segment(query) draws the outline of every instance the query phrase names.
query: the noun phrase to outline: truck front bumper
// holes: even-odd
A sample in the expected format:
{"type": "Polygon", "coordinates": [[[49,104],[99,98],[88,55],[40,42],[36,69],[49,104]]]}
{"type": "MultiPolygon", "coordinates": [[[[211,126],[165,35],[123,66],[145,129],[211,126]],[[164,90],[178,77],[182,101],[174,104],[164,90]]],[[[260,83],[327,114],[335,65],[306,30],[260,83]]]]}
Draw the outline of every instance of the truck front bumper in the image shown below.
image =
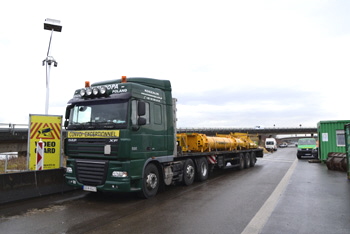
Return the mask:
{"type": "Polygon", "coordinates": [[[128,192],[139,191],[142,189],[135,187],[131,187],[131,185],[130,178],[121,178],[117,180],[109,181],[111,180],[106,180],[104,184],[95,186],[93,185],[87,185],[80,183],[75,177],[67,176],[66,174],[66,182],[68,185],[88,191],[93,192],[101,191],[114,192],[128,192]]]}
{"type": "Polygon", "coordinates": [[[312,150],[310,149],[311,150],[307,149],[298,149],[297,154],[297,156],[312,156],[312,150]]]}

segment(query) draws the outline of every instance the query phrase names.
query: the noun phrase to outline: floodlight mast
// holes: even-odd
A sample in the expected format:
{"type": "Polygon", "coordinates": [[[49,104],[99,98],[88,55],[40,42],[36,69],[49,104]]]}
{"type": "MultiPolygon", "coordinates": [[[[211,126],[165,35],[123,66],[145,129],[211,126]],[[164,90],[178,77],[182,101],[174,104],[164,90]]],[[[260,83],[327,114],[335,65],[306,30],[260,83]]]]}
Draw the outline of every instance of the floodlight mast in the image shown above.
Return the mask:
{"type": "Polygon", "coordinates": [[[46,18],[44,24],[44,29],[46,30],[50,30],[51,32],[51,34],[48,48],[47,55],[45,60],[43,60],[43,66],[44,66],[46,62],[46,99],[45,110],[45,114],[48,115],[49,103],[49,91],[50,79],[50,75],[51,65],[54,64],[54,67],[57,67],[57,63],[53,57],[51,56],[50,55],[50,50],[53,32],[56,31],[56,32],[60,32],[62,31],[62,27],[59,20],[57,20],[46,18]]]}

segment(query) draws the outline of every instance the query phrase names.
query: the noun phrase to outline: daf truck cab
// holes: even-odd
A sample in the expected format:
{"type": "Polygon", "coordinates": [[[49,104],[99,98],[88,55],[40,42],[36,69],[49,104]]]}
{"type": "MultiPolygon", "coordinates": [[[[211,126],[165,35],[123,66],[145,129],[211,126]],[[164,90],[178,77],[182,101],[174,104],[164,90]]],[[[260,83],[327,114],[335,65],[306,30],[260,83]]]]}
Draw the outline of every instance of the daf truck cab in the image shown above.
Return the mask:
{"type": "Polygon", "coordinates": [[[154,186],[160,186],[155,180],[158,176],[160,163],[173,162],[175,144],[174,135],[174,116],[170,82],[166,80],[160,80],[140,78],[131,78],[121,77],[123,79],[92,84],[86,83],[84,88],[76,90],[74,96],[68,103],[65,119],[65,127],[67,131],[67,137],[65,141],[65,152],[68,156],[66,178],[68,184],[73,186],[80,187],[87,191],[97,192],[97,190],[126,192],[135,191],[141,192],[143,197],[153,196],[154,186]]]}

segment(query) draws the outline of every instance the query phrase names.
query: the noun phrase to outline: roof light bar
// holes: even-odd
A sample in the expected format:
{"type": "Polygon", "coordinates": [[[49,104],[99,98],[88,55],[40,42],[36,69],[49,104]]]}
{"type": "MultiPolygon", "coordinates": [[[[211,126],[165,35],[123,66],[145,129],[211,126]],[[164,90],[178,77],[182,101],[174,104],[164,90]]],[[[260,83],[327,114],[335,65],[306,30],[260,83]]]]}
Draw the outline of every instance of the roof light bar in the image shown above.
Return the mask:
{"type": "Polygon", "coordinates": [[[107,94],[107,88],[104,86],[100,87],[92,87],[94,88],[88,87],[84,88],[79,91],[81,97],[95,97],[106,96],[107,94]]]}

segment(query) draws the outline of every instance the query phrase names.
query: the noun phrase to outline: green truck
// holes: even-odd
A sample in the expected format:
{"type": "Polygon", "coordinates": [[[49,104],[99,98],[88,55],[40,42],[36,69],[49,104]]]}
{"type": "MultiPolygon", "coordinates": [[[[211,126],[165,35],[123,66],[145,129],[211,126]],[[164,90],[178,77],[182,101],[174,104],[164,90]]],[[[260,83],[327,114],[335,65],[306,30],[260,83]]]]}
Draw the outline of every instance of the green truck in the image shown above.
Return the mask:
{"type": "Polygon", "coordinates": [[[160,186],[175,184],[179,182],[189,185],[193,183],[195,178],[200,181],[206,180],[210,171],[214,168],[226,168],[230,166],[236,166],[242,168],[252,167],[256,162],[256,157],[263,157],[263,150],[255,146],[247,136],[240,141],[233,139],[234,135],[221,137],[207,137],[203,134],[189,135],[177,135],[176,128],[176,101],[172,96],[171,81],[137,77],[131,78],[123,77],[119,79],[91,84],[86,81],[85,88],[77,89],[73,97],[68,103],[66,110],[64,126],[67,132],[64,149],[67,159],[65,178],[68,185],[82,188],[87,191],[137,192],[141,197],[148,198],[156,195],[160,186]],[[206,147],[199,145],[198,141],[193,141],[196,146],[190,149],[190,144],[185,141],[188,139],[199,139],[200,136],[206,147]],[[216,149],[210,146],[210,141],[213,145],[222,147],[216,149]]]}

